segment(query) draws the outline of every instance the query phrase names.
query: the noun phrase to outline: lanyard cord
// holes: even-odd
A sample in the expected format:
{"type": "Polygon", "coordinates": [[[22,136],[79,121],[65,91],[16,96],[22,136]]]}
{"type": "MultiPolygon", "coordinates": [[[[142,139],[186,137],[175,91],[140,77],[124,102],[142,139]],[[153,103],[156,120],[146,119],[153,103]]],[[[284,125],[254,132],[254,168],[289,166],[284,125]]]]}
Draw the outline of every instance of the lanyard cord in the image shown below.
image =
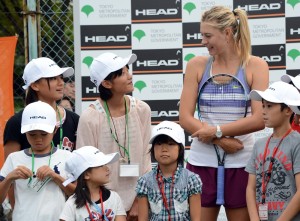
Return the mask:
{"type": "MultiPolygon", "coordinates": [[[[96,203],[93,202],[93,205],[97,211],[98,212],[100,213],[102,220],[108,220],[105,214],[102,195],[101,187],[99,191],[100,198],[101,210],[99,207],[96,203]]],[[[85,205],[87,210],[89,214],[90,219],[93,221],[94,221],[93,216],[91,212],[87,203],[87,201],[85,205]]]]}
{"type": "MultiPolygon", "coordinates": [[[[36,176],[35,173],[35,168],[34,170],[35,166],[35,157],[32,147],[30,147],[32,154],[31,153],[32,159],[32,166],[31,170],[33,175],[31,178],[30,176],[28,184],[29,183],[32,181],[32,177],[35,177],[36,176]]],[[[53,150],[53,144],[51,147],[49,161],[48,160],[48,165],[50,168],[50,164],[53,150]]]]}
{"type": "Polygon", "coordinates": [[[174,180],[175,170],[172,175],[172,180],[170,192],[170,196],[169,197],[170,201],[168,202],[165,192],[165,186],[162,175],[161,175],[159,171],[160,171],[160,167],[158,165],[156,178],[160,191],[161,195],[162,195],[164,207],[165,207],[168,213],[168,220],[171,221],[171,211],[170,211],[172,206],[172,202],[173,196],[172,198],[174,186],[174,180]]]}
{"type": "Polygon", "coordinates": [[[60,130],[59,128],[60,132],[60,135],[59,148],[62,149],[62,145],[63,131],[62,124],[62,120],[58,106],[59,105],[56,105],[56,109],[59,117],[60,125],[60,130]]]}
{"type": "Polygon", "coordinates": [[[124,158],[125,157],[124,155],[127,155],[128,159],[128,164],[130,164],[130,156],[129,152],[130,146],[129,137],[128,120],[128,110],[126,100],[124,96],[125,110],[125,137],[124,146],[122,146],[119,142],[117,133],[113,118],[111,115],[108,105],[106,101],[104,101],[105,110],[110,130],[112,137],[117,144],[119,148],[120,155],[124,158]],[[114,129],[114,133],[113,134],[111,122],[112,121],[114,129]],[[120,148],[123,149],[124,153],[123,155],[121,151],[120,148]],[[126,148],[126,141],[127,139],[127,143],[128,151],[126,148]]]}
{"type": "Polygon", "coordinates": [[[273,164],[275,161],[275,156],[278,150],[280,145],[285,137],[292,131],[292,128],[290,128],[284,135],[280,140],[273,150],[273,151],[268,168],[266,175],[266,177],[265,178],[264,166],[266,159],[267,155],[267,151],[270,141],[273,136],[272,134],[267,141],[265,148],[263,157],[262,172],[262,204],[266,203],[265,202],[266,196],[266,188],[271,177],[272,173],[273,164]]]}

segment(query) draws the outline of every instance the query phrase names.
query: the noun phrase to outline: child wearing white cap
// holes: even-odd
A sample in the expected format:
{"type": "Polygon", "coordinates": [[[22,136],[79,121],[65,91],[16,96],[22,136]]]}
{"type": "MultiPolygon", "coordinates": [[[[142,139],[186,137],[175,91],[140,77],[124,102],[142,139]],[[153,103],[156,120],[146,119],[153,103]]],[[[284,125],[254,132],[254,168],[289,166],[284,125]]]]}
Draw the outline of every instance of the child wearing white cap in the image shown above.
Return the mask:
{"type": "Polygon", "coordinates": [[[126,213],[122,204],[122,202],[119,196],[116,192],[108,190],[105,186],[109,181],[109,176],[110,172],[107,165],[118,161],[119,157],[119,153],[104,154],[96,148],[92,146],[85,146],[72,152],[71,157],[66,162],[66,170],[69,174],[69,179],[64,182],[63,185],[67,185],[71,182],[77,181],[77,185],[74,194],[68,199],[60,216],[60,221],[79,221],[83,220],[106,221],[126,221],[126,213]]]}
{"type": "MultiPolygon", "coordinates": [[[[300,90],[300,75],[298,75],[294,77],[287,74],[281,76],[281,80],[284,82],[288,83],[296,87],[299,92],[300,90]]],[[[296,108],[294,110],[295,115],[293,120],[292,123],[292,128],[300,133],[300,107],[296,108]]]]}
{"type": "Polygon", "coordinates": [[[110,165],[112,176],[108,187],[118,193],[123,201],[124,206],[127,213],[127,220],[137,220],[137,202],[135,190],[135,185],[138,177],[151,170],[151,160],[148,152],[150,147],[149,142],[151,131],[151,114],[150,107],[144,102],[126,94],[131,93],[134,89],[132,81],[132,75],[129,71],[129,65],[136,61],[136,55],[132,54],[127,57],[123,58],[113,53],[105,52],[94,59],[90,67],[90,75],[91,81],[95,84],[99,91],[100,97],[81,114],[78,127],[76,149],[89,145],[99,148],[102,152],[106,154],[114,152],[119,152],[121,157],[118,163],[110,165]]]}
{"type": "Polygon", "coordinates": [[[35,221],[46,220],[50,221],[59,219],[59,214],[65,203],[65,195],[70,195],[74,192],[75,184],[70,184],[66,187],[62,185],[66,177],[65,168],[65,160],[72,154],[68,151],[59,149],[52,144],[52,140],[56,129],[56,114],[54,110],[49,104],[39,101],[27,105],[23,111],[21,133],[25,134],[31,146],[30,148],[12,153],[7,158],[0,172],[0,202],[2,203],[11,185],[14,189],[15,203],[12,216],[14,221],[29,220],[35,221]]]}
{"type": "Polygon", "coordinates": [[[152,145],[150,152],[152,156],[159,164],[151,171],[139,178],[136,189],[138,197],[139,209],[139,221],[184,220],[200,221],[201,213],[201,199],[202,183],[198,175],[184,168],[183,169],[184,159],[184,153],[185,137],[184,130],[176,123],[168,121],[163,121],[154,127],[152,131],[152,136],[150,142],[152,145]]]}
{"type": "MultiPolygon", "coordinates": [[[[45,57],[39,57],[41,58],[32,59],[25,67],[23,75],[23,79],[25,84],[23,87],[26,91],[25,101],[26,105],[40,100],[49,104],[56,112],[56,118],[58,129],[53,138],[53,144],[57,147],[71,151],[75,148],[77,126],[80,117],[75,113],[58,106],[56,102],[63,98],[64,82],[64,78],[71,77],[74,73],[74,69],[70,67],[62,68],[57,65],[53,60],[45,57]]],[[[23,150],[30,147],[25,134],[21,134],[21,122],[23,110],[22,110],[10,118],[6,124],[3,137],[4,139],[4,144],[5,158],[11,153],[19,150],[23,150]]]]}
{"type": "Polygon", "coordinates": [[[300,104],[300,95],[295,87],[282,81],[278,81],[269,86],[265,91],[254,90],[250,92],[250,99],[255,100],[262,101],[263,117],[266,127],[273,128],[273,134],[269,137],[267,137],[257,140],[253,149],[252,155],[245,169],[249,174],[247,189],[247,206],[251,220],[267,220],[271,221],[296,220],[300,220],[300,211],[299,207],[300,203],[300,134],[291,128],[291,120],[293,116],[293,112],[300,104]]]}

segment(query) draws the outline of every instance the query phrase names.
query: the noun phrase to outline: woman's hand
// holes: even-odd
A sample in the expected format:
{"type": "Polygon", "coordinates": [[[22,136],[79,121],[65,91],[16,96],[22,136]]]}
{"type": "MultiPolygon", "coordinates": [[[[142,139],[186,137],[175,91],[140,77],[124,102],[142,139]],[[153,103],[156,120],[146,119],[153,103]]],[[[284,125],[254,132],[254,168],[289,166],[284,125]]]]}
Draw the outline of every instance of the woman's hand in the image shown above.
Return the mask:
{"type": "Polygon", "coordinates": [[[201,128],[190,136],[193,137],[197,137],[200,142],[206,143],[208,144],[212,142],[212,140],[216,137],[215,134],[217,129],[216,126],[212,126],[206,123],[207,122],[202,122],[201,128]]]}
{"type": "Polygon", "coordinates": [[[227,154],[233,154],[243,149],[244,148],[243,144],[239,139],[231,137],[223,137],[220,139],[215,139],[213,140],[213,144],[215,144],[222,148],[227,154]]]}

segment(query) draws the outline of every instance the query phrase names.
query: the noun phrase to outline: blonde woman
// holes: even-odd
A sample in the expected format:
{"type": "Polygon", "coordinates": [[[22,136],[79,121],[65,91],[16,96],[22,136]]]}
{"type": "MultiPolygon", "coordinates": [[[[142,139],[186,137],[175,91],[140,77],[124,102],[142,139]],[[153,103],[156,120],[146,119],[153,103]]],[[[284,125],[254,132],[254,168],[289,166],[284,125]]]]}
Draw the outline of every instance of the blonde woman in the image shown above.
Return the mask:
{"type": "Polygon", "coordinates": [[[251,133],[263,129],[264,127],[261,104],[260,102],[252,101],[248,108],[249,114],[244,118],[228,123],[220,125],[210,125],[202,122],[198,119],[194,117],[195,107],[197,103],[198,89],[210,76],[222,73],[233,75],[243,82],[247,92],[253,89],[263,90],[267,88],[269,76],[268,67],[267,63],[261,58],[251,55],[251,46],[250,35],[246,12],[240,9],[231,10],[222,6],[216,6],[203,13],[201,21],[200,30],[202,37],[202,43],[208,50],[210,56],[198,56],[190,60],[187,65],[186,69],[183,89],[180,101],[180,125],[194,137],[191,147],[187,168],[192,171],[200,175],[203,185],[203,189],[201,199],[201,219],[207,221],[217,220],[218,214],[220,209],[220,205],[216,205],[217,171],[218,164],[217,156],[212,143],[216,144],[222,148],[227,154],[225,161],[225,201],[224,206],[226,210],[227,217],[229,221],[238,219],[244,221],[249,219],[246,204],[246,189],[248,176],[244,169],[250,156],[254,141],[253,137],[251,133]],[[226,137],[234,137],[239,139],[229,138],[226,137]]]}

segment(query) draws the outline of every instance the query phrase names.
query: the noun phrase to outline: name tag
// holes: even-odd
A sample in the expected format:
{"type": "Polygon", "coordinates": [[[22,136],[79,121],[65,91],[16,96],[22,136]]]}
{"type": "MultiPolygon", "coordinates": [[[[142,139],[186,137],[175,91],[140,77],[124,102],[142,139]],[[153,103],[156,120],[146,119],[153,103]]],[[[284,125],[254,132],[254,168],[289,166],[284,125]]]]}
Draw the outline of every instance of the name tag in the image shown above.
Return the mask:
{"type": "Polygon", "coordinates": [[[139,175],[139,165],[137,164],[120,164],[119,176],[122,177],[138,177],[139,175]]]}
{"type": "Polygon", "coordinates": [[[258,208],[259,216],[260,220],[268,220],[268,205],[266,204],[259,204],[258,208]]]}
{"type": "Polygon", "coordinates": [[[27,184],[28,188],[30,188],[36,191],[37,192],[39,192],[51,179],[51,177],[47,177],[43,180],[38,180],[37,178],[33,177],[30,183],[27,184]]]}

